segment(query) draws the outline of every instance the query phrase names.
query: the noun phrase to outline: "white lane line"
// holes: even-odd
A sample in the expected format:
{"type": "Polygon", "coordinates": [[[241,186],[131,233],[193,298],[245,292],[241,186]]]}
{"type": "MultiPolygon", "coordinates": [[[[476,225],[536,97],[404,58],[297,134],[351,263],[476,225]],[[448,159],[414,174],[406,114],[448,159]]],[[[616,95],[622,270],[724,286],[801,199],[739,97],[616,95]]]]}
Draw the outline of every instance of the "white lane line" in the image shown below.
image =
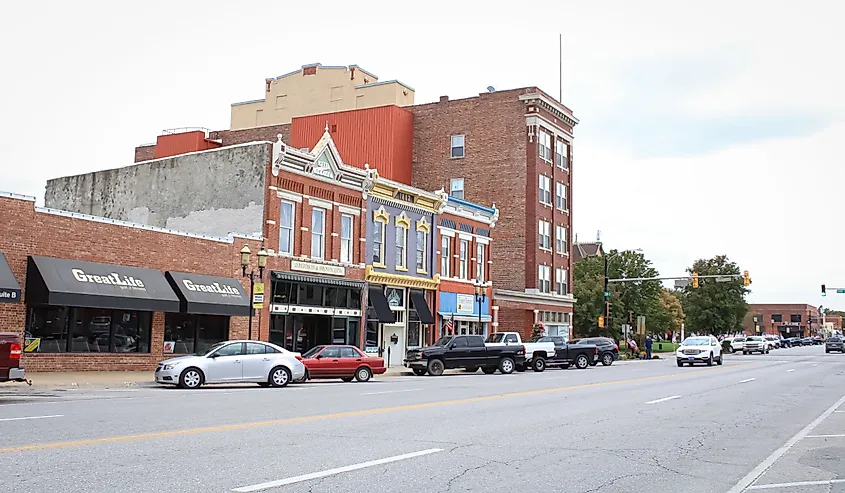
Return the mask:
{"type": "Polygon", "coordinates": [[[20,417],[10,418],[0,418],[0,422],[7,421],[12,421],[29,420],[38,419],[53,418],[62,417],[65,415],[45,415],[41,416],[20,417]]]}
{"type": "Polygon", "coordinates": [[[835,410],[837,411],[833,411],[836,413],[845,413],[845,410],[835,410]]]}
{"type": "Polygon", "coordinates": [[[816,363],[811,366],[815,367],[819,365],[820,364],[816,363]]]}
{"type": "Polygon", "coordinates": [[[828,434],[824,435],[808,435],[804,438],[830,438],[845,437],[845,434],[828,434]]]}
{"type": "Polygon", "coordinates": [[[266,489],[278,487],[325,477],[338,474],[380,465],[418,457],[442,451],[444,449],[435,448],[386,458],[369,461],[361,463],[293,477],[285,479],[236,488],[230,491],[241,493],[255,492],[266,489]]]}
{"type": "Polygon", "coordinates": [[[757,490],[781,488],[822,485],[823,486],[845,483],[845,479],[835,479],[831,480],[810,481],[798,482],[756,485],[747,488],[750,490],[757,490]]]}
{"type": "Polygon", "coordinates": [[[741,493],[747,489],[780,458],[787,452],[798,442],[804,438],[816,427],[828,417],[845,402],[845,395],[804,428],[791,438],[781,447],[774,452],[744,477],[732,488],[726,493],[741,493]]]}
{"type": "Polygon", "coordinates": [[[410,392],[419,391],[424,389],[405,389],[401,390],[396,390],[386,391],[372,392],[360,394],[363,395],[370,395],[389,394],[393,393],[410,392]]]}
{"type": "Polygon", "coordinates": [[[756,378],[750,378],[742,380],[738,383],[747,383],[756,380],[756,378]]]}
{"type": "Polygon", "coordinates": [[[672,396],[646,402],[646,404],[653,404],[660,403],[671,400],[680,398],[683,396],[677,395],[676,396],[672,396]]]}
{"type": "Polygon", "coordinates": [[[788,369],[787,372],[791,372],[795,371],[795,369],[788,369]]]}

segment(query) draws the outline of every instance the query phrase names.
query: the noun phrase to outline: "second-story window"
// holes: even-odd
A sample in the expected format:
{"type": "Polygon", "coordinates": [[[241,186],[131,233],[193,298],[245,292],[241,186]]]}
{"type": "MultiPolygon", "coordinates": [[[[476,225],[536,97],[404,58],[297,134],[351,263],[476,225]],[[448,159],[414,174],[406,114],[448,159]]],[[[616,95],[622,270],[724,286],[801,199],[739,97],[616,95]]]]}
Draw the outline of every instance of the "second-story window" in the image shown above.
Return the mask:
{"type": "Polygon", "coordinates": [[[353,253],[353,229],[354,219],[352,215],[346,214],[341,215],[341,231],[340,238],[341,242],[340,261],[344,263],[352,263],[353,253]]]}
{"type": "Polygon", "coordinates": [[[567,231],[565,227],[557,224],[556,229],[555,239],[556,251],[559,254],[564,254],[568,253],[567,231]]]}
{"type": "Polygon", "coordinates": [[[373,221],[373,255],[372,264],[384,267],[385,263],[384,257],[385,229],[385,223],[378,221],[373,221]]]}
{"type": "Polygon", "coordinates": [[[441,236],[441,267],[440,271],[440,275],[447,278],[451,276],[451,270],[450,268],[452,260],[451,255],[451,237],[445,236],[441,236]]]}
{"type": "Polygon", "coordinates": [[[481,282],[485,282],[485,268],[486,264],[485,245],[481,243],[478,243],[477,246],[476,261],[477,259],[477,277],[481,282]]]}
{"type": "Polygon", "coordinates": [[[468,240],[460,239],[459,256],[459,279],[468,279],[468,254],[469,244],[468,240]]]}
{"type": "Polygon", "coordinates": [[[451,158],[461,158],[465,156],[465,135],[451,135],[451,152],[450,154],[451,158]]]}
{"type": "Polygon", "coordinates": [[[539,292],[544,293],[550,293],[551,287],[551,267],[544,265],[538,265],[538,283],[537,288],[539,292]]]}
{"type": "Polygon", "coordinates": [[[396,226],[396,269],[407,270],[407,227],[398,223],[396,226]]]}
{"type": "Polygon", "coordinates": [[[326,212],[325,209],[314,207],[312,210],[312,222],[311,229],[312,233],[311,242],[311,257],[317,259],[324,259],[325,249],[325,216],[326,212]]]}
{"type": "Polygon", "coordinates": [[[539,240],[539,248],[550,250],[551,248],[551,223],[543,220],[538,220],[539,240]]]}
{"type": "Polygon", "coordinates": [[[567,189],[565,184],[557,181],[556,186],[556,208],[562,211],[568,210],[567,189]]]}
{"type": "Polygon", "coordinates": [[[454,178],[450,180],[450,196],[459,199],[464,199],[464,178],[454,178]]]}
{"type": "Polygon", "coordinates": [[[294,202],[282,201],[280,208],[279,231],[279,254],[293,255],[293,250],[295,215],[295,207],[294,202]]]}
{"type": "Polygon", "coordinates": [[[566,269],[560,268],[556,268],[556,294],[561,295],[566,295],[568,291],[568,287],[567,276],[568,274],[566,269]]]}
{"type": "Polygon", "coordinates": [[[416,230],[416,269],[418,273],[427,273],[425,260],[427,243],[427,232],[420,230],[416,230]]]}
{"type": "Polygon", "coordinates": [[[539,156],[543,159],[548,162],[552,162],[552,152],[551,135],[547,132],[541,129],[538,134],[539,152],[539,156]]]}
{"type": "Polygon", "coordinates": [[[562,140],[556,140],[556,159],[558,167],[564,169],[568,169],[568,146],[566,142],[562,140]]]}
{"type": "Polygon", "coordinates": [[[547,176],[543,175],[539,175],[539,188],[538,195],[540,203],[552,206],[551,183],[551,178],[547,176]]]}

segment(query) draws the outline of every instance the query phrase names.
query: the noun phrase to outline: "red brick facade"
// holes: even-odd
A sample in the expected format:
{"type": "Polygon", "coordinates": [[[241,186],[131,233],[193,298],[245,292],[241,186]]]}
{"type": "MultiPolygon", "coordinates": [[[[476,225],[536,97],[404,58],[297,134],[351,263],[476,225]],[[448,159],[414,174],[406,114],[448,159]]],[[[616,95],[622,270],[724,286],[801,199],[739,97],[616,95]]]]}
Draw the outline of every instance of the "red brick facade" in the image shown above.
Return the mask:
{"type": "MultiPolygon", "coordinates": [[[[230,241],[170,233],[147,227],[130,226],[125,223],[80,215],[63,215],[36,209],[32,198],[2,194],[0,198],[0,207],[5,211],[0,217],[0,251],[4,252],[12,270],[23,290],[23,298],[26,299],[27,256],[44,256],[156,269],[163,272],[169,270],[235,278],[242,277],[238,252],[245,242],[256,252],[260,246],[260,241],[240,238],[230,241]]],[[[24,364],[29,371],[150,370],[163,358],[164,313],[153,313],[150,353],[116,354],[104,353],[24,353],[24,364]]],[[[23,333],[26,322],[26,308],[24,304],[0,303],[0,330],[23,333]]],[[[246,338],[248,317],[230,317],[230,338],[246,338]]],[[[241,281],[248,290],[248,282],[241,281]]]]}
{"type": "Polygon", "coordinates": [[[806,304],[750,304],[748,312],[743,321],[743,327],[748,335],[759,333],[778,335],[785,337],[793,337],[800,336],[805,337],[821,333],[821,315],[816,307],[806,304]],[[754,320],[755,316],[757,320],[756,325],[754,320]]]}

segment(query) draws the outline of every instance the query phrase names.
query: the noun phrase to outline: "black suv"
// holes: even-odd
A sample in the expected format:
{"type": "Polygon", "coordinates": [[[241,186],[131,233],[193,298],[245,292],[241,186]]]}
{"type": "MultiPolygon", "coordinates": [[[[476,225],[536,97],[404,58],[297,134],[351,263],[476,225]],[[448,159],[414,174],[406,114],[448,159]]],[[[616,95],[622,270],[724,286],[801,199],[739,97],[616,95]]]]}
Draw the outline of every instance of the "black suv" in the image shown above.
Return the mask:
{"type": "Polygon", "coordinates": [[[591,361],[591,365],[595,366],[599,361],[605,366],[609,366],[615,361],[619,359],[619,349],[617,344],[612,339],[604,337],[591,337],[593,338],[576,339],[570,342],[570,344],[592,344],[598,346],[599,356],[597,360],[591,361]]]}

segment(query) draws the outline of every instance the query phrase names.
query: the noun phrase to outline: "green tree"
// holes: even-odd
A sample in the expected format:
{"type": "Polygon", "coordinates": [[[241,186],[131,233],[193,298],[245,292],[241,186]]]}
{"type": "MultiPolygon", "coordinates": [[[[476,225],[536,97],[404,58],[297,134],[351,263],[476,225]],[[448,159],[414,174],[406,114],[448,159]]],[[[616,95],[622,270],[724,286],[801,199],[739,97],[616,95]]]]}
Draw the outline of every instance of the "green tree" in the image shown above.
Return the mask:
{"type": "Polygon", "coordinates": [[[671,290],[663,288],[660,293],[660,310],[653,323],[654,328],[653,333],[661,334],[669,338],[669,332],[674,332],[679,331],[685,317],[682,304],[676,293],[671,290]]]}
{"type": "MultiPolygon", "coordinates": [[[[742,320],[749,310],[744,297],[749,291],[743,284],[742,278],[737,277],[725,282],[717,282],[715,278],[700,279],[698,288],[693,288],[691,283],[684,288],[684,294],[681,298],[685,315],[686,331],[704,334],[722,334],[742,330],[742,320]]],[[[733,275],[740,274],[740,268],[723,254],[709,259],[699,259],[687,270],[691,275],[694,271],[699,275],[733,275]]]]}
{"type": "Polygon", "coordinates": [[[600,330],[597,325],[598,318],[603,312],[603,259],[599,257],[586,257],[576,263],[573,269],[573,295],[577,301],[574,306],[573,321],[574,334],[578,337],[598,336],[600,330]]]}

